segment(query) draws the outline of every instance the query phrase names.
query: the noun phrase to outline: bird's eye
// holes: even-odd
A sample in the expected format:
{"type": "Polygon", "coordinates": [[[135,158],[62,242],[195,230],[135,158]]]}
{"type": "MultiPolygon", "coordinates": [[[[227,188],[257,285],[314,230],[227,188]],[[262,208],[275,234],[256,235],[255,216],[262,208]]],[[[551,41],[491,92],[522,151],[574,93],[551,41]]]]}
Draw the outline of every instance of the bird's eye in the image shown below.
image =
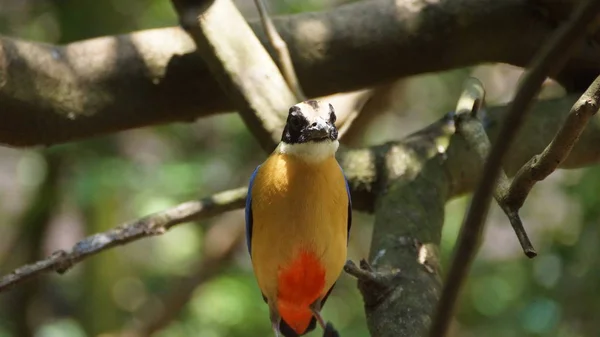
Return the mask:
{"type": "Polygon", "coordinates": [[[296,130],[300,129],[302,125],[302,122],[300,116],[295,115],[291,115],[289,121],[290,127],[296,130]]]}

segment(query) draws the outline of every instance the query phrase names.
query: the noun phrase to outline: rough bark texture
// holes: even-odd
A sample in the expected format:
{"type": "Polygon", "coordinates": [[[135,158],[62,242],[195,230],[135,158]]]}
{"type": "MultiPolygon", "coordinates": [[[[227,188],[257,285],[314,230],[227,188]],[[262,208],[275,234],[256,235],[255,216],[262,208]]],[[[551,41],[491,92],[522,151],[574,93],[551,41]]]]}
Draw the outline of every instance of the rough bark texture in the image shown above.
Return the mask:
{"type": "MultiPolygon", "coordinates": [[[[198,117],[234,109],[233,104],[227,99],[195,50],[193,42],[184,31],[178,28],[164,28],[111,37],[99,38],[58,46],[30,42],[4,37],[0,37],[0,107],[0,143],[15,146],[26,146],[57,143],[144,126],[177,121],[191,121],[198,117]]],[[[523,66],[527,64],[536,49],[553,32],[555,19],[544,14],[547,1],[509,0],[500,1],[492,0],[415,1],[373,0],[350,4],[325,12],[297,14],[274,19],[275,25],[288,46],[302,86],[309,97],[313,97],[363,88],[400,77],[489,62],[502,62],[523,66]]],[[[589,43],[568,64],[560,78],[572,88],[584,89],[600,71],[600,50],[589,43]]],[[[258,21],[251,21],[250,25],[262,43],[273,54],[258,21]]]]}
{"type": "MultiPolygon", "coordinates": [[[[231,110],[235,107],[222,92],[185,32],[177,28],[165,28],[79,42],[60,47],[0,37],[0,144],[23,146],[61,143],[133,128],[177,121],[191,121],[199,117],[231,110]]],[[[306,13],[274,19],[276,27],[288,45],[306,95],[311,97],[364,88],[404,76],[488,62],[504,62],[522,66],[528,63],[541,42],[545,41],[561,17],[552,17],[556,7],[545,9],[545,0],[479,0],[413,1],[374,0],[360,2],[319,13],[306,13]]],[[[441,289],[438,248],[444,216],[444,205],[451,198],[473,190],[482,167],[474,152],[459,135],[453,133],[452,117],[446,117],[405,139],[367,148],[340,151],[339,159],[351,184],[355,209],[375,212],[376,217],[369,261],[377,273],[400,268],[401,275],[377,284],[358,281],[364,296],[368,326],[374,336],[419,336],[430,323],[441,289]]],[[[566,98],[536,103],[515,142],[517,146],[509,154],[506,166],[507,174],[512,174],[550,142],[577,98],[574,94],[566,98]]],[[[71,265],[55,261],[73,263],[112,246],[162,232],[141,220],[108,232],[120,234],[132,228],[139,230],[103,247],[97,246],[101,233],[84,240],[79,249],[94,248],[67,260],[55,254],[42,269],[63,271],[71,265]]],[[[559,78],[572,90],[587,86],[600,70],[600,51],[587,44],[569,63],[559,78]]],[[[591,120],[562,167],[583,167],[600,162],[600,118],[596,115],[591,120]]],[[[483,121],[492,143],[498,141],[499,122],[505,115],[505,106],[486,110],[483,121]]],[[[196,208],[185,214],[175,213],[174,219],[158,218],[162,230],[201,215],[203,204],[195,202],[196,208]]],[[[258,22],[250,22],[251,27],[273,56],[258,22]]],[[[236,198],[226,209],[243,206],[243,189],[237,191],[236,198]]]]}
{"type": "Polygon", "coordinates": [[[199,53],[223,91],[235,106],[248,129],[266,152],[274,150],[281,137],[281,131],[285,124],[289,107],[297,103],[297,98],[291,90],[274,62],[236,7],[232,0],[214,0],[207,9],[196,6],[186,6],[175,0],[174,4],[177,9],[181,24],[193,39],[199,53]]]}
{"type": "MultiPolygon", "coordinates": [[[[357,198],[357,209],[374,210],[376,216],[369,260],[377,273],[400,268],[401,276],[374,288],[371,284],[359,280],[359,285],[365,301],[365,311],[372,336],[420,336],[430,324],[441,289],[439,270],[439,245],[444,216],[444,205],[449,200],[474,189],[481,172],[481,165],[474,148],[470,148],[460,134],[450,135],[451,125],[449,116],[400,142],[393,142],[372,148],[369,155],[363,154],[350,160],[346,155],[356,155],[355,149],[341,155],[343,166],[352,182],[354,200],[356,194],[362,196],[368,191],[375,193],[366,198],[357,198]],[[362,181],[368,181],[368,185],[353,184],[362,181]],[[365,172],[375,172],[376,176],[370,176],[365,172]]],[[[509,175],[513,173],[530,158],[544,149],[568,114],[570,107],[577,98],[573,97],[568,99],[540,102],[531,112],[517,138],[521,146],[516,146],[508,158],[509,175]]],[[[562,167],[575,168],[600,163],[600,152],[595,145],[600,139],[600,118],[595,115],[562,167]]],[[[487,111],[485,120],[490,135],[495,135],[505,108],[492,108],[487,111]]]]}
{"type": "MultiPolygon", "coordinates": [[[[482,167],[474,149],[470,148],[460,134],[453,133],[452,115],[448,115],[434,124],[402,140],[362,149],[341,150],[339,160],[350,182],[355,210],[375,212],[376,218],[369,260],[378,273],[393,269],[401,269],[401,276],[391,279],[373,289],[372,285],[358,282],[364,296],[367,319],[372,336],[418,336],[430,323],[441,288],[439,269],[439,244],[444,216],[444,205],[450,199],[474,189],[482,167]]],[[[206,208],[202,202],[192,201],[105,232],[92,235],[73,247],[73,251],[61,251],[44,261],[27,266],[16,273],[34,277],[39,272],[32,272],[27,268],[35,268],[45,272],[64,269],[96,253],[123,243],[162,233],[171,226],[212,214],[220,209],[243,208],[243,197],[247,188],[243,187],[222,196],[208,198],[210,207],[206,208]],[[115,241],[97,239],[109,237],[115,241]]],[[[518,146],[510,158],[508,167],[521,167],[532,155],[541,152],[554,135],[576,98],[540,102],[530,114],[519,136],[523,146],[518,146]],[[555,122],[538,129],[547,120],[555,122]]],[[[563,166],[572,168],[592,165],[600,162],[600,151],[596,148],[600,137],[600,117],[595,115],[563,166]]],[[[504,107],[489,109],[486,119],[489,134],[494,134],[504,113],[504,107]]],[[[0,288],[20,282],[13,279],[17,274],[0,279],[0,288]]]]}
{"type": "Polygon", "coordinates": [[[429,153],[412,153],[409,160],[401,160],[398,154],[404,150],[392,146],[385,159],[386,182],[384,191],[376,201],[375,212],[376,217],[369,259],[375,270],[382,272],[394,269],[400,269],[400,276],[379,289],[373,289],[363,282],[358,283],[364,298],[368,325],[372,336],[421,336],[431,324],[432,315],[441,289],[441,280],[438,259],[441,230],[444,219],[444,206],[449,196],[448,179],[441,165],[446,154],[437,152],[437,144],[427,139],[429,135],[425,134],[419,141],[430,145],[429,153]]]}

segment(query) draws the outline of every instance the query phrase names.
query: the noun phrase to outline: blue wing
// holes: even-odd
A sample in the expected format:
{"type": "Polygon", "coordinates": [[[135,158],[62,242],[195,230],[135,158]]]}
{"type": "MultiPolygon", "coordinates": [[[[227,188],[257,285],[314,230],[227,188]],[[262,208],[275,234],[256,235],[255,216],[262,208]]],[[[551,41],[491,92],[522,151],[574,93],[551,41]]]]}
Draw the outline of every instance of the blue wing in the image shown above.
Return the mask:
{"type": "MultiPolygon", "coordinates": [[[[352,222],[352,203],[350,190],[349,183],[347,179],[344,174],[344,177],[345,181],[348,200],[348,221],[347,228],[348,234],[347,232],[348,238],[348,242],[349,240],[350,233],[352,222]]],[[[341,165],[340,168],[341,170],[341,165]]]]}
{"type": "MultiPolygon", "coordinates": [[[[252,174],[250,178],[247,196],[246,199],[245,215],[246,227],[246,239],[248,250],[251,257],[251,245],[253,221],[252,212],[252,190],[255,178],[260,167],[259,164],[252,174]]],[[[348,199],[348,209],[347,207],[348,215],[347,234],[349,239],[352,220],[352,204],[349,184],[347,179],[344,174],[345,183],[348,199]]],[[[281,320],[280,325],[280,330],[284,336],[299,336],[290,328],[285,321],[281,320]]],[[[313,317],[304,334],[314,330],[316,326],[316,319],[313,317]]],[[[321,306],[324,305],[335,285],[335,282],[321,301],[321,306]]],[[[264,301],[267,302],[267,298],[263,294],[262,296],[264,301]]]]}
{"type": "Polygon", "coordinates": [[[252,209],[252,188],[260,165],[255,169],[250,178],[248,190],[246,200],[245,214],[246,228],[246,237],[247,247],[250,254],[251,254],[251,250],[252,228],[253,224],[252,209]]]}

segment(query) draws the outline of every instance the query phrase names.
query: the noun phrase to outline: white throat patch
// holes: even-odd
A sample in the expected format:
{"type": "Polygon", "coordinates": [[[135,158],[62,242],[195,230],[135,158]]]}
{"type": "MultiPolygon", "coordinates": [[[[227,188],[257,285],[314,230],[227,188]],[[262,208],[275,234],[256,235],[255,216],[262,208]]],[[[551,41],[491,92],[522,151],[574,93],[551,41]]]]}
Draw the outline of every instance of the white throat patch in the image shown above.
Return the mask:
{"type": "Polygon", "coordinates": [[[280,143],[275,151],[278,153],[295,156],[307,162],[314,163],[320,162],[334,155],[340,145],[338,140],[333,141],[325,140],[325,141],[290,144],[282,142],[280,143]]]}

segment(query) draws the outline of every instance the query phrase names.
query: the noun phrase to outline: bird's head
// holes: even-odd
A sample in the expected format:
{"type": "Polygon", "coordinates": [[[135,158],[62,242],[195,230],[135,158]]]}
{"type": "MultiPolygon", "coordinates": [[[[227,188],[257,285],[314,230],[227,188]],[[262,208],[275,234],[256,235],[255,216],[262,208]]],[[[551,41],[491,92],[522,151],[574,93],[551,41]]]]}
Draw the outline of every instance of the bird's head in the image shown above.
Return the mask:
{"type": "Polygon", "coordinates": [[[309,100],[295,105],[290,108],[279,148],[279,152],[300,157],[308,161],[317,162],[334,155],[339,146],[338,137],[338,131],[335,125],[336,119],[334,108],[331,103],[313,100],[309,100]]]}

